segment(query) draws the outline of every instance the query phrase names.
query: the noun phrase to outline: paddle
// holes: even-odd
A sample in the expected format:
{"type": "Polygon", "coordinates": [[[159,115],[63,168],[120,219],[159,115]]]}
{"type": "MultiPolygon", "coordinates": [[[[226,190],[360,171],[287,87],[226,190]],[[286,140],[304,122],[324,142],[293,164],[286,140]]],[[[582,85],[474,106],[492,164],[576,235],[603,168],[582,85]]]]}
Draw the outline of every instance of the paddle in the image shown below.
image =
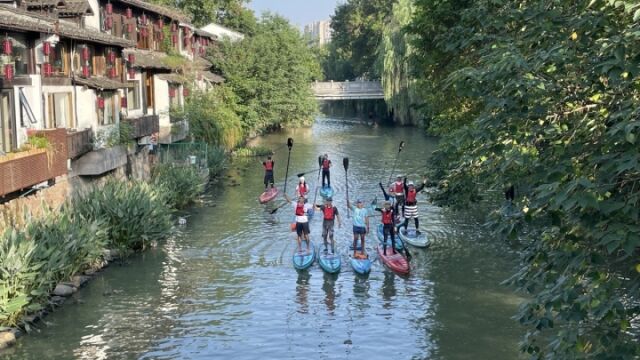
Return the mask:
{"type": "Polygon", "coordinates": [[[315,207],[317,197],[318,189],[318,184],[320,181],[320,174],[321,172],[323,159],[322,156],[318,156],[318,162],[319,166],[318,171],[318,177],[317,182],[315,187],[315,191],[313,204],[315,207]]]}
{"type": "MultiPolygon", "coordinates": [[[[397,240],[399,240],[403,246],[404,251],[408,261],[411,261],[412,256],[411,255],[408,249],[407,245],[402,239],[399,234],[399,230],[397,234],[395,234],[396,241],[397,240]]],[[[394,227],[394,231],[398,228],[394,227]]]]}
{"type": "MultiPolygon", "coordinates": [[[[343,158],[343,166],[345,170],[345,174],[346,194],[347,202],[349,205],[349,192],[348,181],[348,177],[347,173],[348,173],[349,162],[349,158],[348,157],[344,157],[346,158],[343,158]]],[[[347,208],[348,217],[350,217],[350,208],[348,205],[347,208]]]]}
{"type": "Polygon", "coordinates": [[[396,155],[391,173],[387,184],[387,188],[391,183],[391,180],[396,167],[400,152],[401,152],[405,144],[404,141],[401,141],[399,145],[398,152],[396,155]]]}
{"type": "MultiPolygon", "coordinates": [[[[287,184],[288,178],[288,172],[289,168],[291,151],[293,146],[293,140],[292,138],[288,138],[287,142],[288,150],[288,157],[286,169],[285,182],[283,195],[284,194],[286,195],[287,184]]],[[[271,214],[275,214],[278,210],[288,204],[288,202],[285,202],[285,203],[279,206],[273,210],[272,209],[271,214]]]]}

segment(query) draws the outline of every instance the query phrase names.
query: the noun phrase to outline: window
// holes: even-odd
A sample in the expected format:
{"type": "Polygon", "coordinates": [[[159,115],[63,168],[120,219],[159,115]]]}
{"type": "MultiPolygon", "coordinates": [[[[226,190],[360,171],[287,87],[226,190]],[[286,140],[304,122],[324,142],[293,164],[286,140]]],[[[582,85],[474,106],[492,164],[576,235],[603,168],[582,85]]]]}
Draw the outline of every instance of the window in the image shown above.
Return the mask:
{"type": "MultiPolygon", "coordinates": [[[[14,68],[14,75],[24,75],[28,74],[28,68],[30,56],[29,51],[29,42],[24,35],[17,34],[13,34],[8,36],[12,43],[13,47],[13,54],[11,55],[0,54],[0,65],[12,64],[14,68]]],[[[4,66],[1,66],[0,72],[2,72],[2,76],[4,76],[4,66]]],[[[4,41],[5,37],[3,35],[1,41],[4,41]]]]}
{"type": "Polygon", "coordinates": [[[126,89],[127,95],[127,110],[136,110],[140,108],[140,81],[129,81],[129,83],[134,86],[126,89]]]}
{"type": "Polygon", "coordinates": [[[181,103],[182,93],[180,90],[180,85],[175,83],[169,83],[169,90],[170,106],[173,108],[181,107],[181,103]]]}
{"type": "Polygon", "coordinates": [[[147,36],[143,36],[143,28],[142,26],[139,28],[137,41],[138,39],[138,48],[143,49],[152,49],[153,38],[154,34],[153,30],[154,28],[152,24],[148,24],[144,29],[146,29],[144,33],[147,36]]]}
{"type": "Polygon", "coordinates": [[[65,43],[59,42],[54,47],[52,46],[48,61],[52,66],[54,76],[55,75],[68,75],[69,63],[69,58],[67,48],[65,43]]]}
{"type": "Polygon", "coordinates": [[[152,72],[147,71],[145,75],[145,84],[146,106],[149,108],[153,108],[154,104],[154,85],[153,76],[154,76],[152,72]]]}
{"type": "Polygon", "coordinates": [[[75,51],[73,55],[73,60],[74,68],[78,74],[82,74],[82,66],[86,64],[89,68],[90,75],[93,73],[94,61],[92,61],[95,50],[93,46],[87,45],[78,45],[75,47],[75,51]],[[87,61],[83,60],[82,55],[84,47],[87,47],[89,52],[88,56],[89,60],[87,61]]]}
{"type": "Polygon", "coordinates": [[[72,96],[70,92],[63,93],[52,93],[48,94],[47,99],[48,105],[47,120],[46,124],[47,128],[75,128],[75,124],[73,116],[72,105],[72,96]]]}
{"type": "Polygon", "coordinates": [[[104,102],[104,106],[102,109],[98,108],[98,117],[100,125],[108,125],[116,123],[117,117],[117,107],[119,103],[117,94],[112,91],[107,92],[105,91],[100,94],[104,102]]]}

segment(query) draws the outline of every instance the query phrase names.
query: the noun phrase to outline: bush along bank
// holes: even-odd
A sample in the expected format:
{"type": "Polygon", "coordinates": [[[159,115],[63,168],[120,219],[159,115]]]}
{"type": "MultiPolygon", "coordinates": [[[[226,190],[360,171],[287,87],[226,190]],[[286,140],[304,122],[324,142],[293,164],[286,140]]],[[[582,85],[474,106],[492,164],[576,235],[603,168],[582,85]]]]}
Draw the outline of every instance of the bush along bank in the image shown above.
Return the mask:
{"type": "Polygon", "coordinates": [[[12,226],[0,231],[0,350],[14,344],[16,335],[30,330],[33,324],[75,292],[89,280],[92,275],[115,259],[146,248],[169,235],[172,228],[172,212],[177,208],[192,203],[202,190],[201,179],[191,173],[189,168],[166,166],[154,171],[153,182],[110,180],[79,194],[65,203],[60,210],[50,211],[42,218],[36,219],[27,216],[22,227],[12,226]]]}

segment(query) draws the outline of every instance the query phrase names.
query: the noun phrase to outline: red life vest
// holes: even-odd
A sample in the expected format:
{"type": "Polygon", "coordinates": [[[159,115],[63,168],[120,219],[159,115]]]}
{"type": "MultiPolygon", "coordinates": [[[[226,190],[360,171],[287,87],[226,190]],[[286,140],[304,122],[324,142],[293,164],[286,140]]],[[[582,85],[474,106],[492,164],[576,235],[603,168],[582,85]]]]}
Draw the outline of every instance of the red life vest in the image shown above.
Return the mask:
{"type": "Polygon", "coordinates": [[[305,184],[299,184],[298,189],[300,196],[305,196],[308,191],[308,186],[305,184]]]}
{"type": "Polygon", "coordinates": [[[274,170],[273,169],[274,162],[272,160],[270,161],[266,161],[265,164],[265,170],[270,171],[274,170]]]}
{"type": "Polygon", "coordinates": [[[416,197],[417,193],[415,189],[415,188],[411,190],[408,190],[407,194],[406,203],[410,204],[412,203],[416,203],[416,197]]]}
{"type": "Polygon", "coordinates": [[[324,217],[325,220],[334,220],[335,216],[335,207],[329,207],[325,206],[323,209],[324,217]]]}
{"type": "Polygon", "coordinates": [[[397,182],[396,180],[393,185],[393,192],[397,194],[403,194],[404,192],[404,184],[401,182],[397,182]]]}
{"type": "Polygon", "coordinates": [[[322,168],[325,169],[325,170],[330,168],[330,161],[328,159],[324,159],[322,163],[322,168]]]}
{"type": "Polygon", "coordinates": [[[299,204],[299,202],[296,206],[295,213],[296,216],[303,216],[305,215],[304,204],[299,204]]]}
{"type": "Polygon", "coordinates": [[[393,224],[393,211],[394,210],[390,209],[388,211],[383,209],[382,212],[382,223],[385,224],[393,224]]]}

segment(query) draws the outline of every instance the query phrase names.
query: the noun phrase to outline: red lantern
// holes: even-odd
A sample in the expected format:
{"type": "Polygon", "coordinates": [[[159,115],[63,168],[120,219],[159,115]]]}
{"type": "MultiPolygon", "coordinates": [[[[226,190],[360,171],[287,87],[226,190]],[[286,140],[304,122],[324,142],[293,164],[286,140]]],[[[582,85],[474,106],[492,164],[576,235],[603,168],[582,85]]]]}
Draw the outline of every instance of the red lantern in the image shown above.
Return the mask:
{"type": "Polygon", "coordinates": [[[51,52],[51,46],[50,42],[45,41],[44,43],[43,41],[42,47],[43,55],[45,56],[49,56],[51,52]]]}
{"type": "Polygon", "coordinates": [[[142,27],[140,30],[140,33],[141,37],[146,38],[147,36],[147,29],[146,27],[142,27]]]}
{"type": "Polygon", "coordinates": [[[172,23],[171,26],[171,32],[177,32],[177,25],[176,23],[172,23]]]}
{"type": "Polygon", "coordinates": [[[132,33],[134,30],[134,24],[130,23],[128,23],[127,26],[127,31],[128,33],[132,33]]]}
{"type": "Polygon", "coordinates": [[[87,78],[90,76],[89,69],[90,68],[86,65],[83,65],[82,68],[82,77],[87,78]]]}
{"type": "Polygon", "coordinates": [[[105,105],[105,101],[103,97],[99,96],[97,98],[97,105],[99,109],[104,109],[105,105]]]}
{"type": "Polygon", "coordinates": [[[147,18],[145,14],[143,12],[143,14],[140,19],[140,23],[143,25],[146,25],[147,23],[147,18]]]}
{"type": "Polygon", "coordinates": [[[52,64],[48,63],[44,63],[42,68],[45,77],[51,77],[53,73],[53,71],[52,64]]]}
{"type": "Polygon", "coordinates": [[[89,48],[86,46],[82,48],[82,60],[87,61],[89,60],[90,56],[89,48]]]}
{"type": "Polygon", "coordinates": [[[131,53],[129,54],[128,55],[128,61],[130,65],[133,65],[135,63],[136,57],[135,59],[135,54],[131,53]]]}
{"type": "Polygon", "coordinates": [[[122,97],[120,100],[121,107],[123,108],[127,108],[127,99],[126,97],[122,97]]]}
{"type": "Polygon", "coordinates": [[[171,87],[169,89],[169,96],[170,98],[174,98],[176,95],[176,89],[171,87]]]}
{"type": "Polygon", "coordinates": [[[174,46],[177,45],[178,41],[178,36],[174,33],[172,36],[172,43],[174,46]]]}
{"type": "Polygon", "coordinates": [[[157,25],[160,29],[161,31],[164,26],[164,22],[162,18],[160,18],[157,23],[157,25]]]}
{"type": "Polygon", "coordinates": [[[112,29],[113,25],[113,20],[111,16],[107,16],[109,17],[105,18],[105,25],[104,25],[106,30],[108,30],[112,29]]]}
{"type": "Polygon", "coordinates": [[[109,51],[108,56],[108,61],[112,64],[114,64],[116,60],[116,53],[113,51],[109,51]]]}
{"type": "Polygon", "coordinates": [[[110,67],[112,68],[109,68],[108,72],[108,76],[111,78],[115,78],[117,75],[116,68],[114,67],[110,67]]]}
{"type": "Polygon", "coordinates": [[[5,55],[12,55],[13,45],[11,40],[7,38],[5,38],[5,40],[3,42],[3,51],[5,55]]]}
{"type": "Polygon", "coordinates": [[[199,50],[200,55],[203,56],[204,56],[205,52],[205,48],[204,47],[200,47],[199,50]]]}
{"type": "Polygon", "coordinates": [[[185,87],[183,89],[183,96],[185,97],[189,96],[189,89],[185,87]]]}
{"type": "Polygon", "coordinates": [[[131,68],[128,69],[128,74],[130,79],[135,79],[136,74],[135,69],[131,68]]]}
{"type": "Polygon", "coordinates": [[[127,19],[131,19],[132,17],[132,10],[131,8],[127,8],[126,11],[126,17],[127,19]]]}
{"type": "Polygon", "coordinates": [[[105,7],[106,14],[111,15],[113,12],[113,7],[111,3],[107,3],[105,7]]]}
{"type": "Polygon", "coordinates": [[[14,72],[13,65],[11,64],[5,64],[4,69],[5,77],[7,81],[12,81],[14,77],[14,72]]]}
{"type": "Polygon", "coordinates": [[[158,34],[158,39],[159,41],[163,41],[164,39],[164,32],[160,31],[158,34]]]}

